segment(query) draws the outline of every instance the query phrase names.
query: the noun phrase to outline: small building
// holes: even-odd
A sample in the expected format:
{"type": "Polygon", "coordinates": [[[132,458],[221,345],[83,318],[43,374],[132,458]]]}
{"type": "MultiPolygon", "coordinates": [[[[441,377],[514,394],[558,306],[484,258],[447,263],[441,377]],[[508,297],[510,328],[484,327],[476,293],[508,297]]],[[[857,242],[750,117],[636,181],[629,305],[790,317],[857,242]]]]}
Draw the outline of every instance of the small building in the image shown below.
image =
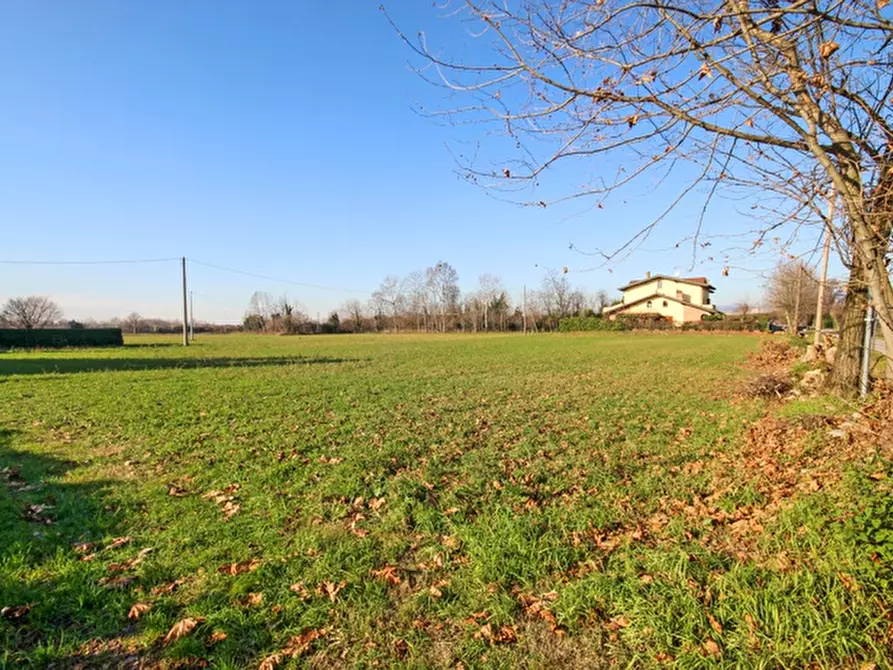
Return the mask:
{"type": "Polygon", "coordinates": [[[705,316],[718,313],[709,296],[716,290],[705,277],[697,277],[683,278],[664,275],[652,275],[649,271],[643,279],[635,280],[620,288],[622,292],[622,301],[603,310],[603,315],[612,320],[621,314],[643,314],[658,315],[669,318],[677,325],[700,321],[705,316]]]}

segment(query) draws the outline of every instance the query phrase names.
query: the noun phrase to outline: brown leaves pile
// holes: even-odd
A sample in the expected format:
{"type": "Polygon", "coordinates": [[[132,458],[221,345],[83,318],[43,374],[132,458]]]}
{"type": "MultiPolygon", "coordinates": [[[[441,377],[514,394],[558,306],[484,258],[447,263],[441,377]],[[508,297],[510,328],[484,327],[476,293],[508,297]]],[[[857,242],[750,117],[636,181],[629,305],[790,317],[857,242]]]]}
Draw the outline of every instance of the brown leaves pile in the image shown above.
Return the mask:
{"type": "Polygon", "coordinates": [[[517,634],[513,625],[506,625],[495,627],[489,623],[485,623],[474,636],[475,639],[481,639],[486,641],[492,645],[506,645],[515,643],[517,640],[517,634]]]}
{"type": "Polygon", "coordinates": [[[760,350],[749,355],[748,362],[750,367],[760,370],[782,374],[787,374],[793,365],[797,362],[800,354],[782,339],[768,339],[761,342],[760,350]]]}
{"type": "Polygon", "coordinates": [[[558,592],[552,591],[538,597],[531,594],[520,593],[517,598],[528,616],[541,619],[549,625],[551,632],[559,636],[563,636],[565,632],[558,624],[554,615],[548,608],[548,604],[558,599],[558,592]]]}

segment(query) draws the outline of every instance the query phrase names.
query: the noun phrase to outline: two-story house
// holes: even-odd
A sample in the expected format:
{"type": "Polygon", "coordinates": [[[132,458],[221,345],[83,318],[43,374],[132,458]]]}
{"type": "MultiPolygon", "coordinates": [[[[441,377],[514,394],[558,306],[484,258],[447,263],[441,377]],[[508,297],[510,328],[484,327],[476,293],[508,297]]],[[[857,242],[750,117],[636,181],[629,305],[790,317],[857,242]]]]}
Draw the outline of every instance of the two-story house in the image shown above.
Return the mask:
{"type": "Polygon", "coordinates": [[[710,299],[710,294],[716,290],[705,277],[682,278],[663,275],[653,275],[649,271],[643,279],[635,280],[620,288],[623,295],[622,301],[603,310],[603,315],[613,320],[618,314],[658,314],[672,319],[674,323],[680,325],[687,322],[700,321],[705,315],[718,313],[710,299]]]}

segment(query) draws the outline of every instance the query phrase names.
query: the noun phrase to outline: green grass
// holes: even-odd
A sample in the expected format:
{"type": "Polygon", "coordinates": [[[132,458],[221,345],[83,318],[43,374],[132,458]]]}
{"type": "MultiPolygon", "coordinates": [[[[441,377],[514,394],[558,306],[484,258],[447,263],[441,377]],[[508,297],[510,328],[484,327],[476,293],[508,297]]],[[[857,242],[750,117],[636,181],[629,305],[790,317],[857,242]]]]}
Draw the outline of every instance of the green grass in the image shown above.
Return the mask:
{"type": "MultiPolygon", "coordinates": [[[[644,667],[857,667],[864,661],[891,666],[884,574],[876,569],[850,517],[884,488],[866,475],[890,466],[876,459],[843,461],[820,488],[787,491],[766,471],[750,469],[746,427],[767,411],[760,401],[734,400],[735,387],[749,373],[739,365],[759,341],[753,336],[589,334],[548,336],[205,336],[185,350],[171,338],[136,337],[125,349],[0,353],[0,607],[33,606],[26,614],[0,616],[0,667],[122,663],[134,657],[161,666],[255,667],[302,632],[325,629],[287,664],[346,667],[644,667]],[[199,621],[192,631],[168,645],[162,639],[175,623],[189,616],[199,621]],[[255,559],[257,569],[223,575],[218,567],[255,559]],[[153,604],[138,620],[127,616],[136,601],[153,604]],[[135,578],[117,589],[100,580],[121,575],[135,578]],[[87,562],[73,545],[93,542],[87,562]],[[119,547],[105,548],[117,537],[133,538],[119,547]],[[262,604],[250,605],[247,594],[263,594],[262,604]],[[141,562],[114,572],[144,551],[141,562]]],[[[773,453],[779,468],[801,478],[797,459],[830,449],[821,427],[808,436],[803,453],[773,453]]]]}

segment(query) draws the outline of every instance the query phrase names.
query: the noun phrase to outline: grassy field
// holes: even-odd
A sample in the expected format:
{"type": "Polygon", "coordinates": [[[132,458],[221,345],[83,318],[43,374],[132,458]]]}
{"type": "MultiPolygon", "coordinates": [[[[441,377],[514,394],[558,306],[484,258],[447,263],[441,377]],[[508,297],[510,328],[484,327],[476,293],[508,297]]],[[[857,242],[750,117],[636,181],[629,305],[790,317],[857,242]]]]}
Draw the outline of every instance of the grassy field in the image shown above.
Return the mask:
{"type": "Polygon", "coordinates": [[[206,336],[185,351],[171,339],[139,337],[123,349],[0,353],[0,608],[0,666],[169,667],[622,667],[891,667],[885,553],[893,544],[882,532],[893,517],[887,490],[889,463],[875,454],[853,454],[833,440],[821,416],[841,408],[819,397],[771,409],[764,401],[736,399],[736,390],[751,373],[740,365],[760,341],[753,336],[591,334],[578,336],[206,336]]]}

